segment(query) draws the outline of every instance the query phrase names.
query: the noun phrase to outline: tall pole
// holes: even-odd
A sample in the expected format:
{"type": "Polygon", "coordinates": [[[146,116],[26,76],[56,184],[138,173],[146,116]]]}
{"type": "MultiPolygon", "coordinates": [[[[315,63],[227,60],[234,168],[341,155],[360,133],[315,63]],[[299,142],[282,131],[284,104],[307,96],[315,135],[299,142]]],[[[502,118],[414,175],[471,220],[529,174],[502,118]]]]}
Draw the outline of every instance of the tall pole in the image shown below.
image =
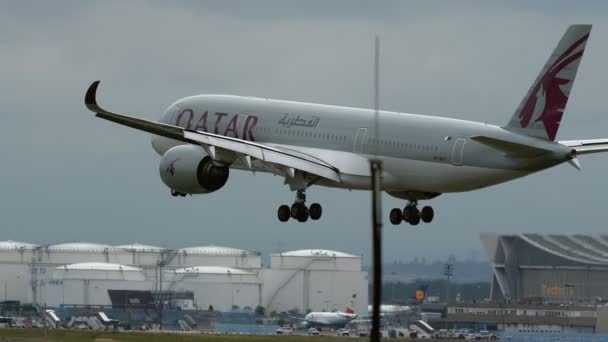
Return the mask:
{"type": "Polygon", "coordinates": [[[158,292],[159,304],[158,308],[159,312],[158,314],[159,318],[159,330],[163,330],[163,308],[164,304],[163,285],[163,269],[165,262],[163,256],[163,260],[162,260],[158,263],[159,275],[159,288],[158,292]]]}
{"type": "Polygon", "coordinates": [[[373,190],[372,195],[372,219],[373,229],[372,234],[373,274],[373,303],[372,322],[371,341],[375,342],[380,340],[380,306],[382,298],[382,223],[381,194],[380,187],[382,168],[382,162],[378,160],[371,160],[372,186],[373,190]]]}
{"type": "Polygon", "coordinates": [[[453,274],[453,264],[451,263],[447,263],[445,264],[444,265],[444,275],[445,275],[447,279],[446,286],[446,303],[449,304],[450,296],[449,290],[450,286],[450,279],[453,274]]]}
{"type": "Polygon", "coordinates": [[[445,328],[448,329],[448,315],[450,296],[450,279],[453,274],[453,264],[451,263],[448,263],[444,264],[444,275],[445,275],[447,279],[446,284],[446,311],[445,324],[445,328]]]}
{"type": "Polygon", "coordinates": [[[379,153],[378,149],[379,127],[379,67],[379,57],[380,43],[379,38],[377,35],[375,38],[374,70],[374,139],[374,152],[377,160],[378,153],[379,153]]]}
{"type": "Polygon", "coordinates": [[[382,298],[382,219],[381,196],[381,186],[382,162],[378,157],[378,147],[377,143],[379,135],[379,39],[376,35],[375,44],[374,73],[374,110],[375,108],[374,123],[375,127],[374,132],[374,151],[376,155],[370,162],[372,194],[372,244],[373,266],[373,286],[372,327],[369,341],[376,342],[380,341],[380,306],[382,298]]]}
{"type": "Polygon", "coordinates": [[[43,333],[43,341],[47,341],[47,316],[46,318],[47,312],[47,306],[46,302],[44,306],[43,317],[43,322],[44,326],[43,333]]]}

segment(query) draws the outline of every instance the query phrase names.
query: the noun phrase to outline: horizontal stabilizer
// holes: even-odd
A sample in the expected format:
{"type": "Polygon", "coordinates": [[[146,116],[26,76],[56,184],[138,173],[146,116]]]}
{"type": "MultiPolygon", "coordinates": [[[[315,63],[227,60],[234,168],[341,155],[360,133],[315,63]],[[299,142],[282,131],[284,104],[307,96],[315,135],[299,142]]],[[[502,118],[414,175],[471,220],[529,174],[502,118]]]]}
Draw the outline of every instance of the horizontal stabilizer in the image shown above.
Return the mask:
{"type": "Polygon", "coordinates": [[[575,150],[577,155],[596,153],[604,152],[608,152],[608,139],[587,139],[585,140],[577,140],[563,141],[559,141],[559,143],[566,146],[571,147],[575,150]]]}
{"type": "Polygon", "coordinates": [[[510,141],[484,136],[474,136],[470,139],[478,142],[495,149],[503,152],[508,155],[515,157],[533,157],[541,155],[550,151],[544,149],[528,145],[517,143],[510,141]]]}

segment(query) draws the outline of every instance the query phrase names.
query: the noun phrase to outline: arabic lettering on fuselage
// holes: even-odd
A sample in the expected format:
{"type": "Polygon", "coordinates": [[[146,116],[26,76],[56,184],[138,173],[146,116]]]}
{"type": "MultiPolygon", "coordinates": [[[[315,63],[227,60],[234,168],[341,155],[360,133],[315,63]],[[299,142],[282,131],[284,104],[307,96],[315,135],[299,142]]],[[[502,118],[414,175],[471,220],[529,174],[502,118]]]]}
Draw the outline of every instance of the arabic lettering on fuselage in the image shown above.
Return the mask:
{"type": "Polygon", "coordinates": [[[277,123],[284,127],[289,128],[294,126],[297,127],[314,128],[319,124],[320,118],[316,116],[312,116],[307,120],[300,115],[291,115],[288,113],[284,113],[284,116],[277,123]]]}

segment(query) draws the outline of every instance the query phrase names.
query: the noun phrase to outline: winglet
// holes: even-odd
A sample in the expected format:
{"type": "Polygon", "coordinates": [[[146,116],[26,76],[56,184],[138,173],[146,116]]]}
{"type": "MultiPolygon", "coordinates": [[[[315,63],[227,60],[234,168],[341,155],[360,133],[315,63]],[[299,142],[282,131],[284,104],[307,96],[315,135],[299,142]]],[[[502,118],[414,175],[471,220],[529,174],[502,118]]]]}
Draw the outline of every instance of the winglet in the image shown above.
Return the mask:
{"type": "Polygon", "coordinates": [[[100,108],[97,103],[96,96],[97,89],[99,85],[100,81],[98,80],[92,83],[89,87],[85,95],[85,104],[89,110],[98,113],[100,108]]]}

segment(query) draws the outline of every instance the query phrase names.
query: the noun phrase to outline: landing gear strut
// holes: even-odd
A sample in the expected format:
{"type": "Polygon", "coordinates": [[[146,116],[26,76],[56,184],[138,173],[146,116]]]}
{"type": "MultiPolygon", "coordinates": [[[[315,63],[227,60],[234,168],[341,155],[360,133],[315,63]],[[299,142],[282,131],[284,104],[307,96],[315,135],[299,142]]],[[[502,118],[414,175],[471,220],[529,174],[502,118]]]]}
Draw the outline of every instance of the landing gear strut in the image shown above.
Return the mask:
{"type": "Polygon", "coordinates": [[[396,208],[392,209],[389,216],[390,222],[394,225],[402,224],[400,222],[407,222],[411,225],[418,225],[422,221],[425,223],[431,223],[434,217],[434,211],[432,207],[428,206],[423,207],[422,210],[417,209],[417,200],[410,200],[403,210],[396,208]]]}
{"type": "Polygon", "coordinates": [[[278,210],[278,217],[279,221],[283,222],[287,222],[291,217],[299,222],[306,222],[309,218],[312,220],[317,220],[321,218],[322,212],[322,206],[318,203],[314,203],[307,207],[305,203],[306,201],[306,197],[305,190],[301,189],[296,191],[296,198],[294,202],[290,208],[288,205],[281,205],[278,210]]]}

